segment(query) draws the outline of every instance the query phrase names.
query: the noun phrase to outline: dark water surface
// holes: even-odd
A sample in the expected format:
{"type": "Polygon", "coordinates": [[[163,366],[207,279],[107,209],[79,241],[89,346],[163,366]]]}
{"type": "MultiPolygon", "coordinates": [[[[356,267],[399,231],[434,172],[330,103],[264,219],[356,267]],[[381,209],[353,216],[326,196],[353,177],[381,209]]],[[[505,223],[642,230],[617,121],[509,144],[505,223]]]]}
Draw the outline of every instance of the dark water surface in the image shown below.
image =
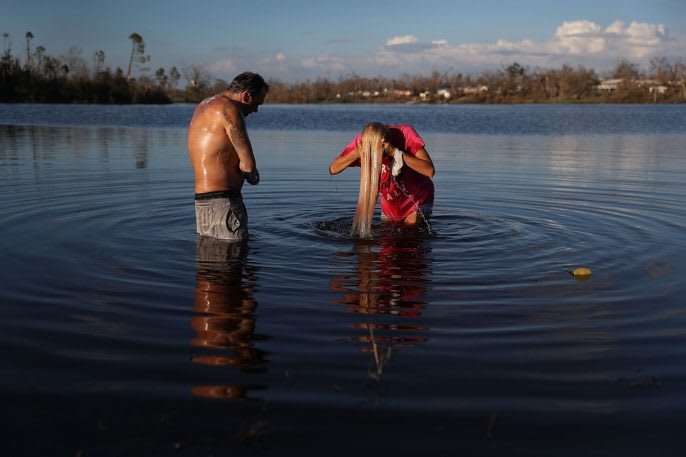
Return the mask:
{"type": "Polygon", "coordinates": [[[186,152],[185,129],[193,109],[190,105],[144,107],[0,105],[0,237],[2,299],[0,400],[3,455],[68,456],[241,455],[670,456],[683,454],[686,396],[686,106],[265,106],[248,121],[263,183],[243,189],[252,235],[249,244],[198,243],[194,230],[192,178],[186,152]],[[347,235],[357,197],[358,170],[329,177],[327,164],[371,120],[413,123],[423,136],[437,168],[434,216],[419,232],[377,228],[373,241],[357,241],[347,235]],[[592,277],[582,282],[568,272],[575,267],[591,268],[592,277]]]}

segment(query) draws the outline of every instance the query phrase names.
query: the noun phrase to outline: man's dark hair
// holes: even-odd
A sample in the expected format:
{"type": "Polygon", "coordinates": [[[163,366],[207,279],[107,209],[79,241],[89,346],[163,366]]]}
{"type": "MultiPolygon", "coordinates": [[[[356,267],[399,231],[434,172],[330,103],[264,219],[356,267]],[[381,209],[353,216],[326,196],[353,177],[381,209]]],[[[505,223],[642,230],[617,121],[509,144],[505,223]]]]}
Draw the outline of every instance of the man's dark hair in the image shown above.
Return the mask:
{"type": "Polygon", "coordinates": [[[236,76],[227,88],[230,92],[237,93],[248,91],[253,96],[258,96],[263,90],[266,94],[269,90],[269,86],[263,78],[259,74],[252,72],[245,72],[236,76]]]}

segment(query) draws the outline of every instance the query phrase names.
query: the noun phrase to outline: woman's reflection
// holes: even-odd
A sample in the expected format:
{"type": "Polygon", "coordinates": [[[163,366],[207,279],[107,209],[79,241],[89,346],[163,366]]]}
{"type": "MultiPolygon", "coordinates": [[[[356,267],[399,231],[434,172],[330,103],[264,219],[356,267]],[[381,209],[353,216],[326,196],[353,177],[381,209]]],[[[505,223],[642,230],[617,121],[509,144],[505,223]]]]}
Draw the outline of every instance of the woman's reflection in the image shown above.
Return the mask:
{"type": "MultiPolygon", "coordinates": [[[[361,240],[354,245],[353,252],[357,261],[354,274],[335,278],[331,284],[332,290],[343,293],[343,299],[334,303],[346,305],[349,312],[367,316],[364,321],[354,324],[354,328],[362,330],[359,335],[349,338],[350,341],[364,344],[360,351],[372,354],[372,364],[369,371],[371,377],[380,382],[385,362],[389,360],[394,347],[418,344],[426,341],[425,330],[418,321],[427,304],[421,300],[426,294],[426,278],[430,271],[428,256],[430,249],[425,244],[427,240],[417,236],[401,236],[390,232],[377,241],[361,240]]],[[[347,252],[338,255],[348,256],[347,252]]]]}
{"type": "MultiPolygon", "coordinates": [[[[195,302],[195,313],[192,319],[192,328],[196,332],[191,344],[200,349],[192,358],[192,362],[215,366],[231,366],[240,367],[241,371],[256,372],[264,361],[264,353],[255,347],[255,312],[257,304],[253,297],[256,281],[256,268],[249,268],[246,260],[248,249],[246,242],[229,242],[201,236],[197,242],[197,268],[195,302]]],[[[229,384],[231,385],[212,385],[193,387],[193,393],[200,395],[219,398],[245,398],[249,390],[261,387],[256,386],[229,384]]]]}

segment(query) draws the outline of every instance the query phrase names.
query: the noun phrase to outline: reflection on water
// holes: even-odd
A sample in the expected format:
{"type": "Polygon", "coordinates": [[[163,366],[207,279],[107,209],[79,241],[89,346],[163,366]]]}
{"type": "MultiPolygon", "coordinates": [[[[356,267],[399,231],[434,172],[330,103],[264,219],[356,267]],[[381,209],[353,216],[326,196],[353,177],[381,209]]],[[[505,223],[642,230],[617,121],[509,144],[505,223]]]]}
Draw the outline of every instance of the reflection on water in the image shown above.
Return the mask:
{"type": "MultiPolygon", "coordinates": [[[[390,358],[394,348],[401,346],[409,346],[428,341],[424,335],[428,330],[418,321],[427,305],[424,301],[426,294],[426,279],[430,275],[429,248],[423,244],[428,241],[420,236],[420,232],[409,230],[398,231],[389,224],[381,238],[376,240],[359,240],[354,244],[352,252],[357,261],[355,271],[348,275],[332,278],[331,290],[342,293],[342,298],[334,301],[336,305],[344,304],[349,312],[363,315],[363,320],[354,324],[354,328],[361,330],[359,336],[351,337],[349,341],[362,345],[360,351],[372,354],[372,359],[369,374],[374,380],[381,381],[385,364],[390,358]]],[[[350,251],[337,253],[341,257],[349,257],[350,251]]]]}
{"type": "MultiPolygon", "coordinates": [[[[197,264],[196,287],[194,307],[195,311],[191,325],[196,334],[191,343],[200,352],[193,355],[192,362],[213,366],[223,366],[238,367],[243,370],[252,371],[261,370],[260,366],[265,362],[263,352],[255,346],[255,312],[257,305],[254,296],[257,272],[247,266],[248,243],[229,242],[208,237],[198,237],[197,246],[197,264]]],[[[250,390],[259,389],[259,386],[229,384],[196,386],[192,389],[194,394],[216,398],[245,398],[250,390]]]]}

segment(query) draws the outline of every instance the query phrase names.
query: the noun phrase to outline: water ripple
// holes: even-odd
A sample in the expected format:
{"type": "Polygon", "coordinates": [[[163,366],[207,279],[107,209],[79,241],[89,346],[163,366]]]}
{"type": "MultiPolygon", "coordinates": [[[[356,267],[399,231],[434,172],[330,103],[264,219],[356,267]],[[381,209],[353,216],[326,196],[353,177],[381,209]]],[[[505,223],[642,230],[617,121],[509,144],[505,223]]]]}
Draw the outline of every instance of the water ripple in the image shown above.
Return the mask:
{"type": "Polygon", "coordinates": [[[192,185],[182,132],[133,130],[35,128],[13,132],[0,156],[2,204],[0,249],[7,260],[2,272],[4,310],[0,337],[10,375],[2,380],[6,392],[77,394],[112,391],[135,398],[170,398],[179,401],[193,395],[216,398],[265,399],[264,404],[328,410],[334,406],[354,417],[359,405],[389,403],[378,411],[383,419],[443,411],[448,418],[470,416],[483,422],[495,410],[504,416],[519,413],[533,430],[552,417],[555,431],[567,430],[569,413],[588,415],[664,410],[664,403],[678,402],[686,314],[682,310],[685,240],[684,138],[675,136],[562,137],[427,135],[437,167],[435,205],[429,231],[414,232],[376,223],[373,240],[358,240],[349,235],[357,189],[355,170],[332,178],[325,173],[333,145],[343,141],[343,134],[261,133],[256,138],[263,183],[243,189],[250,220],[250,242],[236,253],[223,242],[203,252],[194,230],[192,185]],[[580,265],[593,270],[586,282],[575,279],[568,271],[580,265]],[[528,412],[541,413],[546,420],[527,422],[528,412]],[[653,376],[670,389],[654,389],[653,376]],[[637,397],[632,385],[648,385],[637,397]]]}

